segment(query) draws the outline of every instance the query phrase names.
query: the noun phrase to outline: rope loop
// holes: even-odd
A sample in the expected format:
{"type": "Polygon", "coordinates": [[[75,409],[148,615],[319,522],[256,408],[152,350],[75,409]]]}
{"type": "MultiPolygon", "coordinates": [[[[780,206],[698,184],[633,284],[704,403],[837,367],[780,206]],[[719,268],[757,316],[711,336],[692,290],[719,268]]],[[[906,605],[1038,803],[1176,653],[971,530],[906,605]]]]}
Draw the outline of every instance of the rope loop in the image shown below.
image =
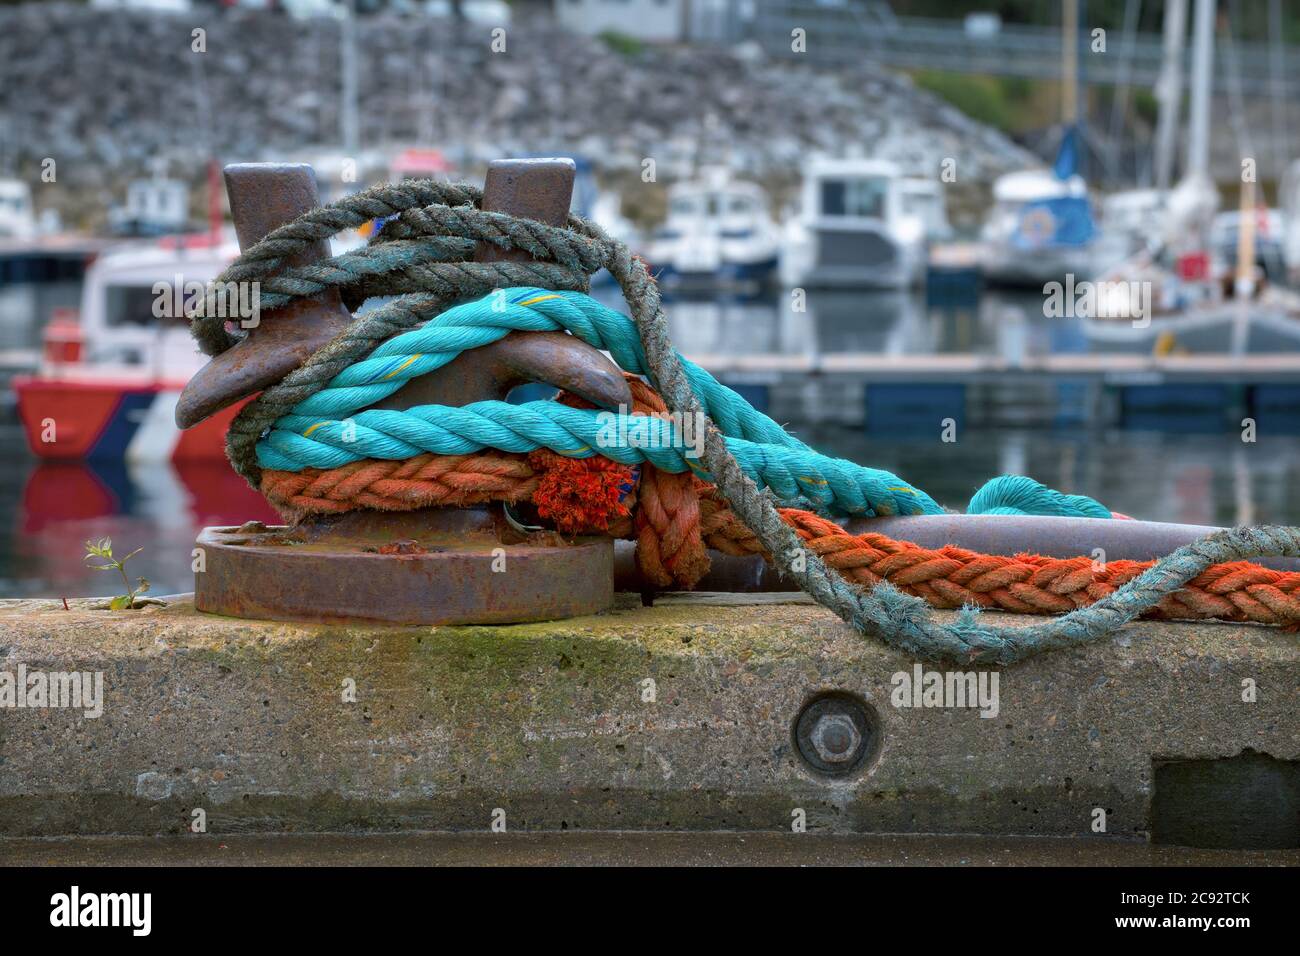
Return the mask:
{"type": "MultiPolygon", "coordinates": [[[[810,523],[826,519],[811,511],[778,510],[778,504],[798,504],[835,514],[913,514],[939,511],[932,499],[888,473],[821,456],[673,349],[656,283],[641,260],[594,225],[573,216],[562,229],[481,209],[481,192],[471,187],[426,181],[378,186],[308,213],[252,246],[215,281],[266,281],[270,303],[280,304],[333,287],[346,288],[351,297],[399,296],[358,315],[350,327],[240,411],[228,433],[227,452],[237,472],[273,497],[338,500],[338,489],[383,508],[411,489],[411,502],[470,503],[530,487],[512,458],[479,459],[481,451],[581,459],[600,454],[616,464],[597,480],[615,523],[628,476],[635,473],[663,508],[648,508],[627,530],[656,537],[654,563],[668,579],[689,578],[698,571],[697,548],[707,516],[698,485],[706,480],[744,531],[709,537],[710,543],[744,540],[817,601],[859,630],[920,658],[963,663],[1012,663],[1036,652],[1095,642],[1174,595],[1192,580],[1235,580],[1251,600],[1289,621],[1289,597],[1271,580],[1248,580],[1256,567],[1231,565],[1258,556],[1300,557],[1300,528],[1241,528],[1218,532],[1172,553],[1094,600],[1051,620],[1022,627],[989,627],[978,616],[979,598],[964,599],[955,621],[939,623],[918,591],[931,573],[938,593],[975,595],[999,568],[976,561],[975,576],[957,586],[936,572],[952,555],[927,556],[919,566],[873,579],[840,573],[848,558],[805,543],[810,523]],[[409,380],[514,330],[565,330],[610,353],[629,374],[645,375],[658,393],[658,417],[699,423],[698,457],[675,447],[600,442],[595,410],[553,402],[516,406],[484,401],[464,408],[426,406],[400,412],[366,409],[409,380]],[[389,219],[368,247],[309,267],[285,268],[285,260],[338,232],[377,218],[389,219]],[[603,266],[613,275],[631,312],[631,320],[585,296],[589,275],[603,266]],[[467,262],[478,242],[530,252],[531,262],[467,262]],[[478,469],[466,479],[457,465],[478,469]]],[[[1111,517],[1091,498],[1058,494],[1025,477],[1003,476],[978,491],[971,507],[990,513],[1040,513],[1111,517]]],[[[238,340],[219,320],[194,316],[193,333],[205,351],[215,355],[238,340]]],[[[1051,566],[1032,599],[1050,605],[1067,580],[1079,583],[1080,566],[1051,566]]],[[[674,426],[659,424],[647,433],[672,439],[674,426]]],[[[1211,587],[1206,608],[1219,607],[1211,587]]]]}

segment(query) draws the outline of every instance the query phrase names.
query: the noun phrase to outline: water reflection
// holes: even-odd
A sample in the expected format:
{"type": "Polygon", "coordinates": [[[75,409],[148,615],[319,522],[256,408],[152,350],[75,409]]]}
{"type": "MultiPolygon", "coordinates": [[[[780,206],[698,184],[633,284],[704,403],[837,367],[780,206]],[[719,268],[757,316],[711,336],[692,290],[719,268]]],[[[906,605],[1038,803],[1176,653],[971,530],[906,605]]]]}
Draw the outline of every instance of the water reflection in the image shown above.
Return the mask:
{"type": "MultiPolygon", "coordinates": [[[[1065,492],[1091,495],[1115,510],[1144,519],[1200,524],[1290,523],[1300,511],[1300,438],[1267,436],[1249,445],[1232,436],[1215,437],[1172,435],[1143,432],[966,431],[954,444],[908,436],[868,436],[859,430],[822,426],[798,428],[800,435],[826,453],[887,469],[922,487],[944,506],[961,509],[983,481],[1002,473],[1029,474],[1065,492]]],[[[111,594],[117,585],[104,573],[88,570],[82,560],[85,539],[110,535],[122,551],[144,547],[131,568],[154,583],[154,594],[192,590],[191,551],[197,530],[206,525],[277,520],[267,504],[223,463],[134,467],[121,464],[32,463],[9,460],[0,465],[0,510],[13,515],[12,525],[0,531],[0,597],[111,594]]]]}
{"type": "MultiPolygon", "coordinates": [[[[10,526],[0,530],[0,597],[110,594],[120,583],[104,572],[90,570],[82,559],[87,538],[112,537],[119,555],[141,547],[145,550],[130,562],[131,575],[142,575],[153,583],[153,594],[192,590],[191,552],[197,530],[208,525],[238,524],[248,520],[278,521],[267,503],[223,462],[136,465],[123,462],[36,462],[9,459],[0,466],[0,512],[13,515],[10,526]]],[[[3,443],[22,439],[5,431],[3,443]]]]}
{"type": "Polygon", "coordinates": [[[920,486],[946,507],[963,509],[974,491],[988,479],[1000,474],[1027,474],[1064,492],[1091,495],[1113,510],[1145,520],[1225,526],[1258,523],[1294,523],[1300,509],[1300,440],[1294,436],[1267,436],[1246,444],[1235,435],[1198,436],[1131,431],[967,430],[955,443],[863,434],[855,430],[816,428],[801,432],[801,437],[832,454],[890,471],[920,486]]]}
{"type": "MultiPolygon", "coordinates": [[[[961,304],[927,302],[924,296],[912,292],[788,290],[768,298],[664,299],[678,350],[692,357],[803,356],[854,354],[912,356],[969,354],[1001,357],[1014,365],[1031,358],[1071,354],[1253,354],[1300,353],[1300,320],[1278,312],[1231,309],[1190,320],[1153,320],[1148,328],[1136,328],[1129,322],[1096,322],[1073,317],[1045,318],[1042,295],[998,290],[961,304]]],[[[606,288],[597,293],[608,304],[626,311],[616,289],[606,288]]]]}

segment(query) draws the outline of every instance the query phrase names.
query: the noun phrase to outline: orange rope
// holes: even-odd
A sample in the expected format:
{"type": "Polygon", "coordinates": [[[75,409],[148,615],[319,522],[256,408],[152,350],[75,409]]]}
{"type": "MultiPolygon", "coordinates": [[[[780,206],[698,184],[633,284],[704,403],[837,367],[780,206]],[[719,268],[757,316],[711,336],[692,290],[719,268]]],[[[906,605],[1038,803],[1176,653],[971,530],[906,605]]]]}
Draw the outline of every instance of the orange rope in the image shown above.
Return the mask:
{"type": "MultiPolygon", "coordinates": [[[[831,520],[799,509],[779,509],[783,518],[814,551],[849,580],[869,588],[884,580],[938,608],[956,609],[966,605],[1027,614],[1060,614],[1083,607],[1103,598],[1156,563],[1152,561],[1117,560],[1098,565],[1085,556],[1061,559],[1029,554],[1009,556],[988,555],[952,546],[930,549],[875,533],[851,534],[831,520]]],[[[1207,619],[1287,625],[1293,629],[1300,624],[1300,573],[1276,571],[1245,561],[1215,564],[1143,616],[1166,619],[1207,619]]],[[[705,541],[709,547],[735,556],[762,553],[756,539],[712,489],[702,502],[705,541]]]]}
{"type": "Polygon", "coordinates": [[[425,453],[403,461],[363,460],[328,470],[309,468],[299,472],[264,470],[260,489],[274,507],[287,515],[338,513],[364,508],[379,510],[412,510],[433,506],[464,506],[496,500],[513,502],[529,498],[537,489],[539,478],[523,455],[489,451],[473,455],[441,456],[425,453]]]}
{"type": "MultiPolygon", "coordinates": [[[[643,576],[658,587],[692,587],[710,569],[709,548],[731,555],[765,554],[760,544],[713,486],[689,474],[670,474],[643,463],[633,496],[618,493],[620,483],[632,486],[634,470],[603,458],[570,459],[548,452],[518,455],[491,451],[467,456],[422,455],[400,462],[365,460],[330,470],[308,469],[298,473],[263,471],[262,490],[272,504],[288,515],[341,512],[361,508],[398,510],[532,499],[541,514],[566,533],[596,532],[637,539],[636,558],[643,576]]],[[[951,546],[929,549],[874,533],[851,534],[835,522],[803,509],[779,509],[783,519],[830,566],[853,582],[869,588],[884,581],[937,607],[953,609],[968,605],[1027,614],[1060,614],[1094,603],[1156,563],[1115,560],[1098,566],[1087,557],[1061,559],[1025,554],[1012,557],[983,554],[951,546]]],[[[1300,575],[1241,561],[1214,565],[1143,616],[1170,619],[1213,619],[1300,627],[1300,575]]],[[[629,376],[636,414],[660,414],[668,411],[660,396],[639,379],[629,376]]],[[[561,400],[580,406],[582,400],[562,394],[561,400]]]]}

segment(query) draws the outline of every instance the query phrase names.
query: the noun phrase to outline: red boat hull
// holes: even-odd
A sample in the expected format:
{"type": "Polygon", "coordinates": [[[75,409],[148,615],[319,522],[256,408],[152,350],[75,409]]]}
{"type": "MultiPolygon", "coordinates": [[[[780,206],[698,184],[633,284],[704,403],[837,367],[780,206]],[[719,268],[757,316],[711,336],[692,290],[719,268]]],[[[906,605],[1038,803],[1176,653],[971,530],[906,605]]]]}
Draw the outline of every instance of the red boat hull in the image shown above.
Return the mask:
{"type": "Polygon", "coordinates": [[[19,412],[30,449],[37,457],[54,460],[123,459],[155,461],[195,461],[224,459],[225,433],[243,402],[221,412],[192,429],[182,432],[174,424],[173,411],[181,386],[168,383],[138,383],[25,377],[14,380],[19,412]]]}

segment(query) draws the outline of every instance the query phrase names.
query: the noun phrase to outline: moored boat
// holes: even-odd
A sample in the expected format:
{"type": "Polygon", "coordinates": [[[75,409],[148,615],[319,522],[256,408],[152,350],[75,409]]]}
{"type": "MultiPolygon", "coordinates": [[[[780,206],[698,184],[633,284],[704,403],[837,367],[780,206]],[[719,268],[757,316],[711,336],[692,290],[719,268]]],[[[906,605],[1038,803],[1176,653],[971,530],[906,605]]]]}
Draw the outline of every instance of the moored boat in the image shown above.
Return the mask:
{"type": "Polygon", "coordinates": [[[662,287],[671,292],[720,290],[756,293],[775,278],[779,255],[778,231],[769,213],[766,193],[755,183],[732,179],[724,170],[713,170],[697,181],[678,183],[670,189],[667,219],[648,242],[644,253],[662,287]]]}
{"type": "Polygon", "coordinates": [[[909,212],[908,203],[928,205],[933,219],[933,190],[908,190],[899,168],[891,162],[872,159],[821,160],[813,161],[805,172],[801,215],[789,228],[783,272],[787,282],[801,287],[888,289],[907,288],[920,282],[925,270],[927,217],[918,209],[909,212]]]}
{"type": "Polygon", "coordinates": [[[189,192],[186,183],[180,180],[167,178],[158,173],[147,179],[134,180],[128,185],[125,205],[110,210],[108,220],[109,233],[117,237],[161,237],[186,231],[189,225],[189,192]]]}
{"type": "Polygon", "coordinates": [[[238,252],[235,243],[193,236],[185,241],[165,240],[155,245],[105,254],[87,271],[79,315],[55,315],[45,329],[41,365],[35,374],[14,379],[19,413],[31,452],[43,459],[126,459],[140,461],[218,459],[224,456],[224,434],[237,409],[230,409],[183,433],[174,422],[174,407],[184,385],[206,360],[193,345],[184,313],[184,297],[216,277],[238,252]]]}
{"type": "Polygon", "coordinates": [[[998,178],[993,187],[993,206],[981,234],[984,274],[990,282],[1008,285],[1037,286],[1072,275],[1077,279],[1090,277],[1094,268],[1093,230],[1087,188],[1082,178],[1076,175],[1062,177],[1047,168],[1012,172],[998,178]]]}

